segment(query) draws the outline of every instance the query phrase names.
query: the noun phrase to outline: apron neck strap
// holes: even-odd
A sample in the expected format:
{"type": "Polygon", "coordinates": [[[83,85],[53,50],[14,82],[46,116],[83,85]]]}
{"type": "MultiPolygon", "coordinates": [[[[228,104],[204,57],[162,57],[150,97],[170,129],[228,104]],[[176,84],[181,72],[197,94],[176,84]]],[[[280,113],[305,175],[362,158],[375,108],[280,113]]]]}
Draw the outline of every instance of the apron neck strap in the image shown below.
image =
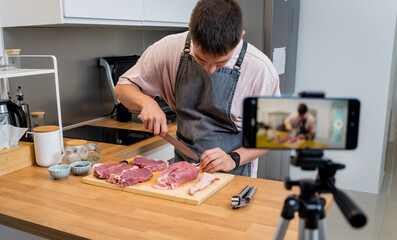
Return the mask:
{"type": "Polygon", "coordinates": [[[185,41],[185,46],[183,52],[187,54],[190,53],[190,42],[191,44],[190,32],[189,34],[188,32],[187,37],[185,41]]]}
{"type": "Polygon", "coordinates": [[[246,54],[247,46],[247,42],[243,41],[243,46],[241,50],[238,58],[233,68],[237,70],[240,70],[241,68],[242,63],[245,55],[246,54]]]}

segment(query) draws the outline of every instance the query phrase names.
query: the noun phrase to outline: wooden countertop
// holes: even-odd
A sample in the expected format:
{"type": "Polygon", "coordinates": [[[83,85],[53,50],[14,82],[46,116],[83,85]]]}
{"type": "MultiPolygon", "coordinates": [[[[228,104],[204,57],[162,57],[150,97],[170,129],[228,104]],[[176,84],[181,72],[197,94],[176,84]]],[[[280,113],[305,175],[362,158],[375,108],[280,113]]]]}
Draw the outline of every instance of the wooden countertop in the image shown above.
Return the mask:
{"type": "MultiPolygon", "coordinates": [[[[285,198],[294,192],[286,191],[282,182],[238,176],[232,181],[200,205],[194,206],[156,198],[84,184],[81,176],[69,175],[67,179],[61,180],[53,180],[48,173],[47,168],[31,166],[0,177],[0,223],[17,229],[51,239],[240,239],[272,239],[278,223],[285,198]],[[247,185],[256,185],[258,189],[250,204],[240,209],[232,209],[230,205],[231,197],[238,194],[247,185]]],[[[99,148],[103,156],[103,162],[116,162],[122,160],[116,156],[135,147],[134,144],[130,147],[99,143],[99,148]]],[[[297,217],[291,222],[285,239],[297,239],[298,221],[297,217]]],[[[326,209],[330,208],[332,202],[331,196],[326,195],[327,202],[326,209]]],[[[153,140],[147,144],[155,146],[161,139],[153,140]]],[[[133,150],[140,152],[146,146],[140,146],[133,150]]],[[[298,189],[293,189],[296,194],[298,189]]]]}

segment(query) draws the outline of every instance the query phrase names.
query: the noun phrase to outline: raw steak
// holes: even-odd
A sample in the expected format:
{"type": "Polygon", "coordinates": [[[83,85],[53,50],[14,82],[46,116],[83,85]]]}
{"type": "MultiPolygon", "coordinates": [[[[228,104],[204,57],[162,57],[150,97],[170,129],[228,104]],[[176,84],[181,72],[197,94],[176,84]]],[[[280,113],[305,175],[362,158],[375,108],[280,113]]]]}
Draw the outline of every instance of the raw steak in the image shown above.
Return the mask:
{"type": "Polygon", "coordinates": [[[168,162],[160,160],[156,160],[143,157],[135,157],[132,163],[137,166],[143,168],[147,168],[152,171],[160,171],[164,169],[168,166],[168,162]]]}
{"type": "Polygon", "coordinates": [[[131,186],[137,184],[137,183],[146,181],[152,177],[153,173],[149,169],[143,168],[131,168],[126,170],[125,170],[120,174],[122,175],[117,176],[117,185],[123,187],[131,186]]]}
{"type": "Polygon", "coordinates": [[[281,144],[285,142],[289,139],[289,136],[285,136],[283,137],[277,136],[276,139],[277,143],[281,144]]]}
{"type": "Polygon", "coordinates": [[[195,192],[200,191],[204,189],[216,180],[220,180],[220,179],[216,177],[212,174],[205,172],[204,172],[199,182],[193,186],[188,190],[188,194],[193,195],[194,195],[195,192]]]}
{"type": "Polygon", "coordinates": [[[93,175],[98,178],[103,179],[107,179],[110,175],[113,172],[119,168],[127,165],[127,163],[123,163],[107,164],[102,164],[98,163],[100,164],[95,164],[93,167],[93,175]]]}
{"type": "Polygon", "coordinates": [[[131,169],[138,169],[138,167],[134,165],[133,165],[128,164],[118,168],[110,174],[110,175],[106,180],[106,182],[117,184],[120,176],[124,170],[131,169]]]}
{"type": "Polygon", "coordinates": [[[160,189],[174,189],[178,188],[181,184],[188,182],[197,178],[199,173],[199,171],[196,164],[190,163],[183,161],[181,161],[173,164],[167,167],[159,176],[155,185],[155,188],[160,189]]]}

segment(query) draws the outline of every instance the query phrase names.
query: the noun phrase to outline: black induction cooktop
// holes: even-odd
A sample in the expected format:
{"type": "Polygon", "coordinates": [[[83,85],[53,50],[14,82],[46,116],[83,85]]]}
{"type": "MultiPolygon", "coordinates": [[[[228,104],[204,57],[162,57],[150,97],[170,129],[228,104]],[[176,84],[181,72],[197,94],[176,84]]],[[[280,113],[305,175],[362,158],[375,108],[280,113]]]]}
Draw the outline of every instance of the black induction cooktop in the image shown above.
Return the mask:
{"type": "Polygon", "coordinates": [[[96,126],[86,125],[85,125],[71,129],[63,131],[63,136],[69,138],[83,139],[91,141],[101,142],[114,144],[125,145],[131,145],[154,136],[154,134],[148,132],[122,129],[102,127],[96,126]]]}

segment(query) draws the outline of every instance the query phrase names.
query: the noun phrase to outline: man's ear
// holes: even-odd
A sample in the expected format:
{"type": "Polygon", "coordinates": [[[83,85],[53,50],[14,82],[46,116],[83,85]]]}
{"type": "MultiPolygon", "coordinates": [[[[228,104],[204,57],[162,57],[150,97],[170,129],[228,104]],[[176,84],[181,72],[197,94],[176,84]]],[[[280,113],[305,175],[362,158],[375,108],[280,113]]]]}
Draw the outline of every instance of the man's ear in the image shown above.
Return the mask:
{"type": "Polygon", "coordinates": [[[245,34],[247,32],[244,30],[243,29],[241,37],[242,39],[245,34]]]}

